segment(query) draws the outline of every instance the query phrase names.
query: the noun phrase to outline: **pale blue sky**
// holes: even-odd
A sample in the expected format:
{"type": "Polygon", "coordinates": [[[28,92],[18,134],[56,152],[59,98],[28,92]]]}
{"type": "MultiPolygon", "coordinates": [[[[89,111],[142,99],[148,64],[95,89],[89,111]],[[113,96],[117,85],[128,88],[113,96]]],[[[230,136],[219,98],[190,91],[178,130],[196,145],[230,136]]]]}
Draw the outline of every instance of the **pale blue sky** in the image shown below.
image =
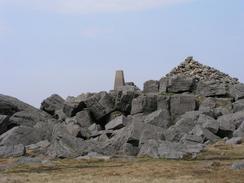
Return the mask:
{"type": "Polygon", "coordinates": [[[210,65],[244,81],[244,0],[238,0],[0,0],[0,63],[1,67],[0,76],[1,80],[0,93],[11,95],[17,97],[38,107],[41,101],[53,93],[57,93],[64,97],[90,91],[109,90],[113,88],[114,73],[116,69],[124,69],[127,81],[134,81],[138,86],[142,87],[144,81],[151,79],[159,79],[184,59],[187,55],[192,55],[203,64],[210,65]]]}

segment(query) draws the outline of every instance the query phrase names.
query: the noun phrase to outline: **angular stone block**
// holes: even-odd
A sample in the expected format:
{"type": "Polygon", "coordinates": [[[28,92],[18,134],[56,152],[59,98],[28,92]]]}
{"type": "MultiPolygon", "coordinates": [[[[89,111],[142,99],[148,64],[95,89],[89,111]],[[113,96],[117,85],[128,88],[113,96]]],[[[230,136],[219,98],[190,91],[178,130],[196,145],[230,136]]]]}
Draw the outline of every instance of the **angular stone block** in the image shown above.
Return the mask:
{"type": "Polygon", "coordinates": [[[148,80],[150,81],[146,81],[144,84],[144,87],[143,92],[146,94],[154,93],[158,93],[159,91],[159,82],[155,80],[148,80]]]}
{"type": "Polygon", "coordinates": [[[196,100],[194,95],[186,94],[177,94],[172,96],[171,95],[170,104],[170,108],[172,119],[174,120],[178,117],[182,115],[187,112],[195,110],[197,106],[196,105],[196,100]]]}

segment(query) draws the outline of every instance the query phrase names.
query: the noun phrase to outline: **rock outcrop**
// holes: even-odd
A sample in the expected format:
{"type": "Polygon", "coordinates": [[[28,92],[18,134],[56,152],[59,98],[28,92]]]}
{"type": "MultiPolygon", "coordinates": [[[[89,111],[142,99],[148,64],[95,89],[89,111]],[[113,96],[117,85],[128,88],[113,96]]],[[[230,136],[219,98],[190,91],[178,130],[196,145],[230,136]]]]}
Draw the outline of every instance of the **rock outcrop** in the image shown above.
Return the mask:
{"type": "Polygon", "coordinates": [[[131,82],[125,84],[124,77],[120,74],[120,81],[115,82],[115,91],[82,94],[76,97],[69,97],[65,100],[56,94],[52,95],[43,101],[39,110],[12,97],[0,95],[0,157],[12,157],[25,155],[37,156],[41,154],[54,158],[72,158],[94,154],[110,156],[116,155],[131,156],[148,156],[154,158],[165,158],[170,159],[193,158],[208,145],[227,137],[227,144],[241,143],[244,136],[244,85],[236,79],[213,68],[200,64],[190,56],[186,60],[168,74],[160,79],[146,81],[142,91],[131,82]]]}

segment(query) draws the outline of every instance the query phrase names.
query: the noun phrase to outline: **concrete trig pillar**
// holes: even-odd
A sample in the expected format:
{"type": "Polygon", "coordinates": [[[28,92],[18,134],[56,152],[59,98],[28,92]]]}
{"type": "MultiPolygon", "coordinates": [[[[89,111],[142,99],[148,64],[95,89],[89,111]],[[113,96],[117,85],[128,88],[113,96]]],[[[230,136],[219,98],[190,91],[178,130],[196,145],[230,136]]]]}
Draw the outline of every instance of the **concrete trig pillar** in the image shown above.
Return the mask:
{"type": "Polygon", "coordinates": [[[124,74],[122,70],[117,70],[119,71],[116,71],[115,81],[114,86],[114,90],[118,90],[125,85],[125,83],[124,74]]]}

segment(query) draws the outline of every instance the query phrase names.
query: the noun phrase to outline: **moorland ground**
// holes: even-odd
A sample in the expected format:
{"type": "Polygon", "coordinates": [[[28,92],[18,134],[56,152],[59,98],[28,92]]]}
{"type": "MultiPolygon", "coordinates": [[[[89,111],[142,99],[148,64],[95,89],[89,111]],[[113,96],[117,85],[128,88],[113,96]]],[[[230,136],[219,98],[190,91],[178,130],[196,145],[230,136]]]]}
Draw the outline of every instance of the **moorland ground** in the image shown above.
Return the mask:
{"type": "MultiPolygon", "coordinates": [[[[71,159],[51,161],[49,164],[21,164],[0,170],[0,182],[3,183],[57,183],[112,183],[116,182],[127,183],[160,183],[164,182],[171,183],[228,183],[244,183],[244,171],[233,170],[230,168],[233,162],[238,162],[244,160],[244,145],[226,145],[222,142],[209,146],[206,151],[200,154],[196,160],[167,160],[161,159],[157,160],[148,158],[131,159],[125,158],[117,158],[109,160],[77,160],[71,159]]],[[[0,162],[1,166],[15,162],[15,159],[2,159],[0,162]]]]}

